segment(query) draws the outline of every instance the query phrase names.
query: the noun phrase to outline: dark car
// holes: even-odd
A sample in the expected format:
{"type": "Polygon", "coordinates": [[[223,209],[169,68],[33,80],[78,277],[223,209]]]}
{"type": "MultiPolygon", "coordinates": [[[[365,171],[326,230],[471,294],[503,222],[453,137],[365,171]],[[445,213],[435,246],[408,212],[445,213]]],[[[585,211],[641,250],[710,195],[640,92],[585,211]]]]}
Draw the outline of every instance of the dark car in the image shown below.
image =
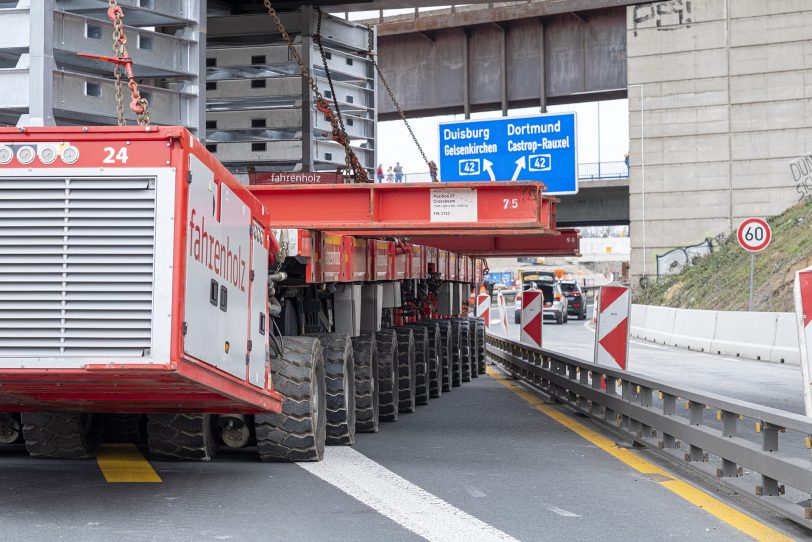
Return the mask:
{"type": "Polygon", "coordinates": [[[559,284],[563,294],[567,298],[568,302],[567,313],[575,315],[577,319],[584,320],[587,318],[587,309],[586,300],[583,291],[577,281],[571,280],[560,280],[559,284]]]}

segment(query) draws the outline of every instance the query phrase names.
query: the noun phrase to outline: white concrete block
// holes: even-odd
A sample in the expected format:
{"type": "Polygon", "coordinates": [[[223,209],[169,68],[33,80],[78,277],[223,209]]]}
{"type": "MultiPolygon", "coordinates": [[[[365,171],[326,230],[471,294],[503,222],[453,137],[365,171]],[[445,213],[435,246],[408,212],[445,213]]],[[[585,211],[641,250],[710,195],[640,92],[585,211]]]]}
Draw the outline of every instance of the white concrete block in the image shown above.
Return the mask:
{"type": "Polygon", "coordinates": [[[666,344],[670,341],[673,332],[677,311],[673,308],[654,306],[648,306],[646,310],[645,324],[638,329],[639,337],[645,340],[666,344]]]}
{"type": "Polygon", "coordinates": [[[754,74],[798,70],[804,70],[812,68],[812,42],[792,42],[787,43],[734,48],[730,49],[730,75],[754,74]]]}
{"type": "Polygon", "coordinates": [[[809,142],[812,141],[812,128],[763,131],[755,131],[731,134],[732,148],[732,159],[737,160],[767,159],[782,158],[792,159],[808,154],[810,150],[809,142]]]}
{"type": "Polygon", "coordinates": [[[770,361],[795,365],[800,365],[800,352],[799,341],[796,317],[795,313],[780,313],[777,315],[775,340],[770,353],[770,361]]]}
{"type": "Polygon", "coordinates": [[[628,86],[629,97],[628,102],[630,111],[648,111],[687,107],[697,107],[719,105],[728,105],[728,80],[726,76],[701,79],[689,79],[681,81],[657,82],[628,86]]]}
{"type": "Polygon", "coordinates": [[[716,21],[686,25],[680,25],[667,28],[638,28],[627,33],[627,54],[629,58],[633,58],[645,56],[723,48],[727,46],[726,29],[726,23],[723,19],[716,21]]]}
{"type": "Polygon", "coordinates": [[[758,189],[769,187],[787,188],[797,186],[795,176],[800,176],[801,172],[796,171],[794,176],[789,164],[794,161],[783,158],[773,159],[741,160],[732,162],[732,176],[734,189],[758,189]]]}
{"type": "Polygon", "coordinates": [[[670,339],[666,342],[672,346],[705,352],[710,351],[716,329],[717,311],[682,309],[678,309],[675,314],[673,330],[670,339]]]}
{"type": "Polygon", "coordinates": [[[788,13],[796,13],[808,10],[810,7],[808,0],[735,0],[730,3],[730,15],[731,19],[763,16],[764,15],[788,13]]]}
{"type": "Polygon", "coordinates": [[[730,185],[728,162],[695,162],[691,163],[658,165],[647,164],[645,168],[645,179],[643,179],[642,167],[633,165],[638,163],[638,157],[630,156],[632,165],[630,179],[630,193],[640,193],[644,187],[646,192],[654,193],[669,192],[689,192],[705,190],[727,190],[730,185]]]}
{"type": "Polygon", "coordinates": [[[807,4],[807,11],[796,13],[777,14],[739,19],[730,19],[730,46],[734,47],[782,43],[812,40],[812,11],[807,4]]]}
{"type": "Polygon", "coordinates": [[[812,98],[812,88],[806,85],[807,74],[802,71],[793,71],[790,72],[767,73],[735,76],[731,77],[730,89],[731,103],[736,104],[771,101],[796,100],[807,98],[812,98]]]}
{"type": "Polygon", "coordinates": [[[690,79],[726,76],[728,72],[727,50],[723,48],[710,50],[678,53],[632,58],[628,58],[628,85],[653,82],[676,81],[690,79]]]}
{"type": "Polygon", "coordinates": [[[627,8],[627,30],[654,28],[661,28],[664,33],[675,32],[680,26],[689,26],[698,23],[721,20],[727,18],[726,0],[705,0],[701,2],[686,2],[682,0],[666,0],[654,2],[642,3],[627,8]]]}
{"type": "Polygon", "coordinates": [[[772,101],[735,105],[731,106],[731,119],[730,128],[732,132],[747,132],[767,130],[779,130],[796,128],[798,129],[812,126],[812,99],[784,101],[772,101]]]}
{"type": "Polygon", "coordinates": [[[799,201],[800,195],[794,183],[790,186],[768,187],[757,189],[735,189],[732,194],[733,210],[733,216],[745,218],[753,215],[755,208],[759,216],[776,216],[799,201]]]}
{"type": "Polygon", "coordinates": [[[711,347],[711,351],[718,354],[756,359],[769,359],[776,335],[776,313],[719,311],[717,319],[715,336],[711,347]]]}

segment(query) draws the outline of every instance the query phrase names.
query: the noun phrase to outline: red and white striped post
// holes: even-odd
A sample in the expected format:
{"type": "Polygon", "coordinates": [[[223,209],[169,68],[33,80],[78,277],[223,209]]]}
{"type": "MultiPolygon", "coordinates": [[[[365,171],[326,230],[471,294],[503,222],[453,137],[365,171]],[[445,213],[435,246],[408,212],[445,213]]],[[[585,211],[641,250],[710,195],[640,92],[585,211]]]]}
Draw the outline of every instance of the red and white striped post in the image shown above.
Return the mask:
{"type": "Polygon", "coordinates": [[[807,416],[812,416],[812,365],[812,319],[812,266],[796,273],[794,290],[798,327],[802,374],[804,381],[804,398],[805,412],[807,416]]]}
{"type": "Polygon", "coordinates": [[[497,304],[500,314],[500,318],[499,318],[503,333],[505,338],[510,338],[509,332],[509,328],[507,310],[507,305],[503,294],[500,290],[497,295],[497,304]]]}
{"type": "Polygon", "coordinates": [[[630,301],[631,297],[629,288],[616,283],[601,287],[600,292],[600,303],[596,310],[598,314],[595,339],[595,363],[602,366],[626,370],[628,366],[630,301]]]}
{"type": "Polygon", "coordinates": [[[521,301],[522,305],[520,323],[521,327],[520,334],[520,342],[539,348],[542,348],[543,312],[543,291],[534,289],[523,291],[521,301]]]}
{"type": "Polygon", "coordinates": [[[489,331],[490,327],[490,313],[491,295],[487,294],[479,294],[477,297],[476,316],[484,319],[485,327],[486,331],[489,331]]]}
{"type": "Polygon", "coordinates": [[[599,311],[600,291],[598,290],[595,294],[595,300],[593,310],[593,316],[592,323],[593,325],[597,325],[597,316],[599,311]]]}

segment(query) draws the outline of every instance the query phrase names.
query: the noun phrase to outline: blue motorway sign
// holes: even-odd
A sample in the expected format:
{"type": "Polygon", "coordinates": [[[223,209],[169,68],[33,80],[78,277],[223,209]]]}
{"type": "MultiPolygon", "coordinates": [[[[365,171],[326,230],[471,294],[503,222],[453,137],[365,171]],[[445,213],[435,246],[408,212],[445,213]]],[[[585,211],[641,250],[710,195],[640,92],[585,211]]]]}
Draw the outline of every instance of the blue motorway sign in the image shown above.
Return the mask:
{"type": "Polygon", "coordinates": [[[440,179],[445,182],[484,181],[539,181],[544,183],[550,194],[571,194],[577,192],[576,116],[574,112],[566,113],[476,121],[465,121],[440,124],[440,179]]]}

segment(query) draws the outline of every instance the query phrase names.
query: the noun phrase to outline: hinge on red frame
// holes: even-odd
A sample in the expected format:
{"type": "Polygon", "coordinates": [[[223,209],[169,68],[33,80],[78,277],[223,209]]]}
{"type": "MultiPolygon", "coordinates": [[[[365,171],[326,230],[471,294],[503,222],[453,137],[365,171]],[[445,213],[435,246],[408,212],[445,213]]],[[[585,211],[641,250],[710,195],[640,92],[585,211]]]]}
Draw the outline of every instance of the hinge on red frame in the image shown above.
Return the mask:
{"type": "Polygon", "coordinates": [[[251,282],[253,282],[255,279],[255,271],[253,270],[251,270],[249,275],[250,281],[251,282]]]}
{"type": "Polygon", "coordinates": [[[193,176],[192,171],[188,171],[187,176],[187,184],[191,184],[192,182],[192,178],[193,176]]]}
{"type": "Polygon", "coordinates": [[[188,333],[188,322],[186,322],[184,321],[182,325],[182,334],[185,335],[188,333]]]}
{"type": "Polygon", "coordinates": [[[251,352],[252,350],[252,340],[249,339],[248,341],[248,345],[247,346],[248,352],[251,352]]]}

